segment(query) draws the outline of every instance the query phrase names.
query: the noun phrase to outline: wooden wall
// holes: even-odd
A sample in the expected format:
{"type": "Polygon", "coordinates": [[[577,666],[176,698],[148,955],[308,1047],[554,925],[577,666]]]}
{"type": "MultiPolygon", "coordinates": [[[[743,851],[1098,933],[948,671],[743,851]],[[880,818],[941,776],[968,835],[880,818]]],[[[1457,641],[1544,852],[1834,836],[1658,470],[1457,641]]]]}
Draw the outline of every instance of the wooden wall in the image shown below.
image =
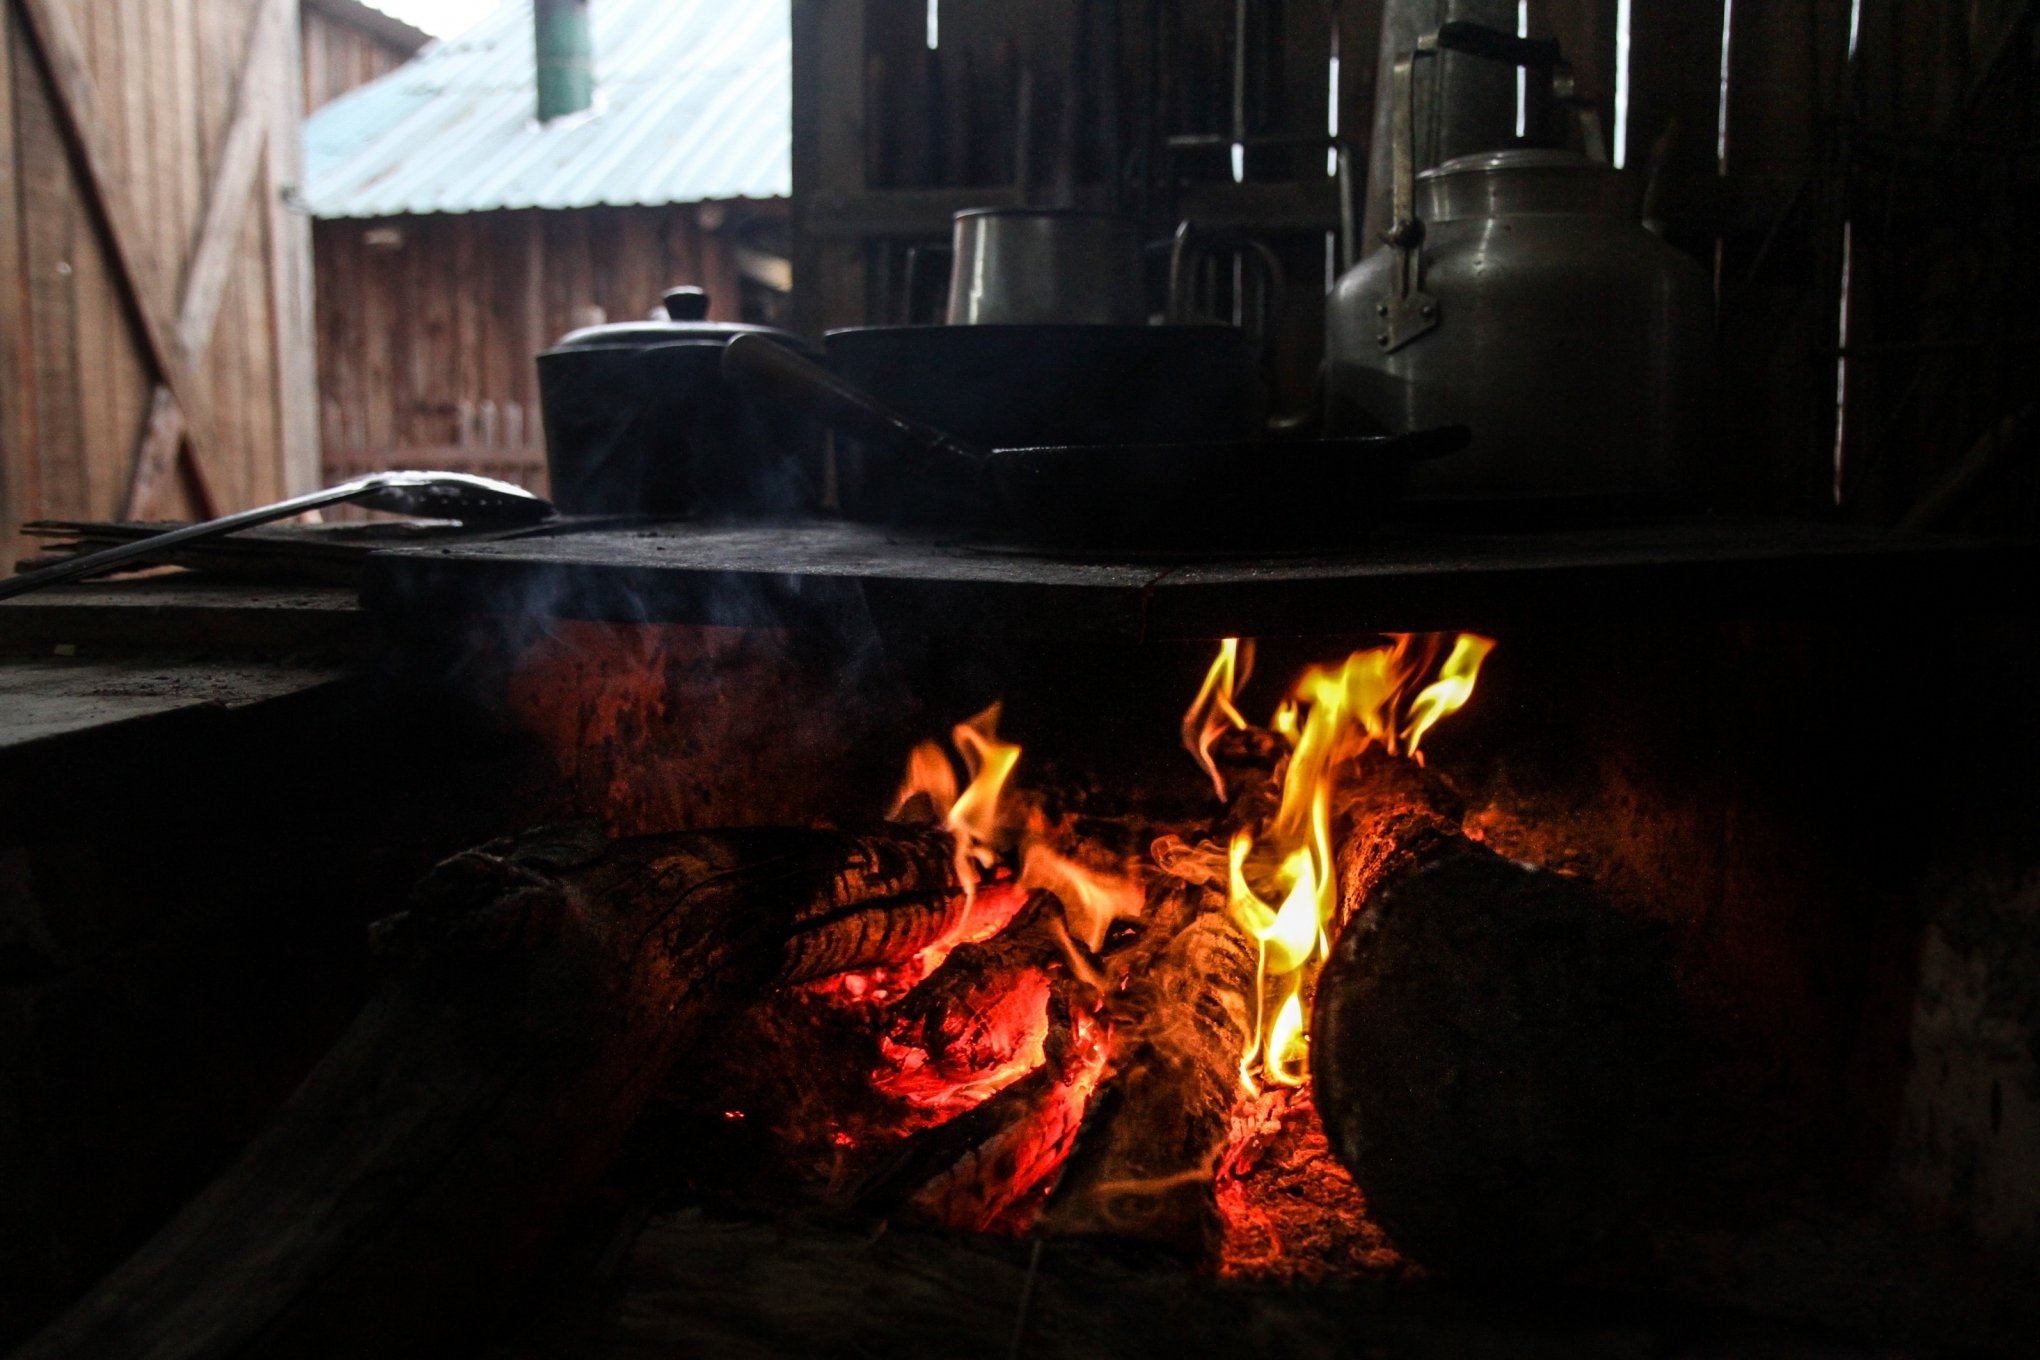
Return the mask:
{"type": "Polygon", "coordinates": [[[294,0],[8,0],[0,9],[0,468],[0,550],[19,555],[18,524],[34,518],[178,517],[257,504],[308,486],[317,475],[316,412],[311,396],[309,228],[283,198],[300,171],[297,9],[294,0]]]}
{"type": "Polygon", "coordinates": [[[401,66],[423,46],[427,36],[350,0],[303,0],[301,7],[301,39],[304,109],[308,112],[401,66]]]}
{"type": "Polygon", "coordinates": [[[728,233],[742,217],[784,215],[783,203],[660,207],[608,207],[566,211],[510,211],[379,220],[331,220],[316,224],[319,376],[326,466],[329,477],[380,467],[437,467],[479,471],[543,489],[543,444],[534,356],[599,309],[611,322],[643,318],[670,286],[695,283],[709,290],[713,320],[738,320],[739,281],[728,233]]]}
{"type": "MultiPolygon", "coordinates": [[[[1621,46],[1617,15],[1627,8],[1627,165],[1639,191],[1655,163],[1664,231],[1716,275],[1722,385],[1713,492],[1727,508],[1835,512],[1883,523],[2007,519],[2040,527],[2032,407],[2020,386],[2034,365],[2040,298],[2040,90],[2034,6],[2024,0],[1630,0],[1529,0],[1530,31],[1557,36],[1612,130],[1621,46]],[[1840,345],[1845,239],[1852,281],[1846,354],[1840,345]]],[[[1077,203],[1143,207],[1109,185],[1105,167],[1166,134],[1229,130],[1235,39],[1234,0],[940,0],[940,48],[926,48],[927,0],[794,0],[796,229],[799,318],[808,329],[902,319],[901,271],[909,246],[943,239],[952,210],[1014,201],[1016,146],[1024,123],[1037,202],[1051,186],[1059,117],[1079,130],[1071,153],[1077,203]],[[1031,118],[1021,118],[1021,70],[1031,71],[1031,118]]],[[[1382,0],[1263,0],[1249,9],[1250,133],[1322,134],[1328,126],[1331,55],[1339,56],[1338,125],[1364,168],[1375,93],[1382,0]]],[[[1181,162],[1165,202],[1147,204],[1151,233],[1169,229],[1164,212],[1253,228],[1307,281],[1336,204],[1319,154],[1260,152],[1239,186],[1222,163],[1181,162]]],[[[1288,318],[1298,367],[1315,362],[1317,293],[1288,318]]]]}

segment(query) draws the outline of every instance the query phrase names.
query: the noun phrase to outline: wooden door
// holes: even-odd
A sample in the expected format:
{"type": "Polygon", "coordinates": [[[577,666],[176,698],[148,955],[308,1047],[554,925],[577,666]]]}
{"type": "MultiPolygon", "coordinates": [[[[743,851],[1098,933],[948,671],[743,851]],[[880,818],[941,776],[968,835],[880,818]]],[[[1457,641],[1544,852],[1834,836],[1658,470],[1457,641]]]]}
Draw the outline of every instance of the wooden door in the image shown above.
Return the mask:
{"type": "Polygon", "coordinates": [[[297,8],[293,0],[5,0],[0,6],[0,462],[0,545],[18,555],[20,523],[38,518],[187,518],[254,505],[309,487],[318,474],[308,221],[290,205],[301,156],[297,8]]]}

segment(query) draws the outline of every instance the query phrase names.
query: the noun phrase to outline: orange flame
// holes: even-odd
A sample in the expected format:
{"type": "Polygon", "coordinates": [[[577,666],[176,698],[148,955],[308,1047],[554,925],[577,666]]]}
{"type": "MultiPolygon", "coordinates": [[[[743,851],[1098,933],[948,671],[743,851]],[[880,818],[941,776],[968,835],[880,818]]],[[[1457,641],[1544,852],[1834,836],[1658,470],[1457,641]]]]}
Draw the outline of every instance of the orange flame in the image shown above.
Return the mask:
{"type": "MultiPolygon", "coordinates": [[[[1270,726],[1291,743],[1278,809],[1261,838],[1242,828],[1229,848],[1228,900],[1236,918],[1259,945],[1260,996],[1254,1036],[1242,1059],[1242,1081],[1251,1086],[1254,1072],[1277,1084],[1298,1085],[1306,1074],[1307,1046],[1302,1001],[1306,985],[1330,950],[1327,932],[1335,923],[1339,905],[1330,817],[1334,769],[1371,745],[1421,762],[1421,740],[1440,720],[1467,703],[1493,641],[1473,634],[1458,634],[1447,653],[1443,635],[1395,634],[1388,645],[1355,652],[1337,669],[1312,667],[1277,709],[1270,726]],[[1264,898],[1249,882],[1248,866],[1252,859],[1275,865],[1273,898],[1264,898]],[[1273,1022],[1267,1020],[1272,995],[1277,998],[1273,1022]]],[[[1228,642],[1207,680],[1206,691],[1221,694],[1230,668],[1228,642]]],[[[1191,713],[1214,706],[1203,692],[1191,713]]]]}
{"type": "Polygon", "coordinates": [[[1212,745],[1229,727],[1239,731],[1249,726],[1235,705],[1235,696],[1251,674],[1254,652],[1251,639],[1243,645],[1238,637],[1224,640],[1191,707],[1185,713],[1181,729],[1183,744],[1212,779],[1217,796],[1222,800],[1227,796],[1223,779],[1211,754],[1212,745]]]}
{"type": "Polygon", "coordinates": [[[956,872],[967,898],[974,900],[980,883],[997,860],[995,844],[1001,794],[1021,755],[1022,747],[999,741],[995,733],[1002,706],[997,702],[952,729],[952,739],[964,762],[969,779],[960,792],[953,766],[937,744],[928,740],[914,747],[890,814],[896,818],[912,810],[916,799],[924,799],[956,841],[956,872]]]}
{"type": "Polygon", "coordinates": [[[1114,920],[1139,916],[1146,902],[1142,887],[1130,878],[1089,868],[1036,840],[1026,847],[1019,882],[1023,888],[1039,888],[1053,893],[1063,905],[1064,919],[1076,937],[1094,953],[1102,947],[1105,935],[1114,920]]]}
{"type": "Polygon", "coordinates": [[[896,820],[913,811],[916,798],[925,798],[930,812],[938,819],[946,817],[958,798],[958,785],[954,770],[948,758],[935,741],[922,741],[911,751],[908,764],[889,816],[896,820]]]}

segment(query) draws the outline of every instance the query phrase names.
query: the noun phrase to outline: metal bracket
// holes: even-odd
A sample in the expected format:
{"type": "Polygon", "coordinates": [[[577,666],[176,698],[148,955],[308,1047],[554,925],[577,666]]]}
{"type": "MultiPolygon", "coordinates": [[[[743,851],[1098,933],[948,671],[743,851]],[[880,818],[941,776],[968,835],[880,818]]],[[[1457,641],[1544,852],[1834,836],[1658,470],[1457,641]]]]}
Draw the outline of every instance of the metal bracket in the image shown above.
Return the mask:
{"type": "Polygon", "coordinates": [[[1427,36],[1411,51],[1400,54],[1394,63],[1392,81],[1392,223],[1383,237],[1396,256],[1389,295],[1377,304],[1377,343],[1384,354],[1393,353],[1437,327],[1440,319],[1438,303],[1422,290],[1424,226],[1415,208],[1414,67],[1416,60],[1436,56],[1437,37],[1427,36]]]}

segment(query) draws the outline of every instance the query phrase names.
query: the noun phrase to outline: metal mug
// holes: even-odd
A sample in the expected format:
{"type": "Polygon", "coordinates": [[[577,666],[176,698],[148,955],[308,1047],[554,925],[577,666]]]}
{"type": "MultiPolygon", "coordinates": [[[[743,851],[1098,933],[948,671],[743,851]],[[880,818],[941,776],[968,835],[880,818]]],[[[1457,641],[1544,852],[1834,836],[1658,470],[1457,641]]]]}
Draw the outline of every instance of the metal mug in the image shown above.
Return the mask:
{"type": "Polygon", "coordinates": [[[946,321],[952,325],[1071,323],[1137,325],[1147,321],[1143,285],[1143,242],[1136,222],[1113,214],[1049,208],[988,208],[963,211],[954,217],[954,253],[946,321]]]}

